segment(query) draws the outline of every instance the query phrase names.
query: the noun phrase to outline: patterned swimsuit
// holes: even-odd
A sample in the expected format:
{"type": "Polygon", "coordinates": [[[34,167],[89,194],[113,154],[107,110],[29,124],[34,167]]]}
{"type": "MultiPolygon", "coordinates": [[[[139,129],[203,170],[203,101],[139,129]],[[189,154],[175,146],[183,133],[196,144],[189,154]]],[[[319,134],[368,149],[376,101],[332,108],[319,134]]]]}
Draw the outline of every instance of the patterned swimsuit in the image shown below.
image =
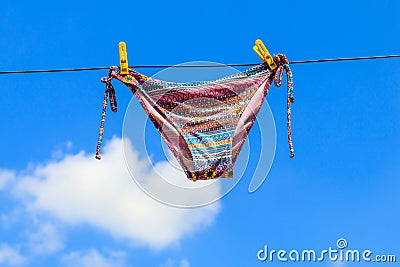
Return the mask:
{"type": "Polygon", "coordinates": [[[96,152],[96,158],[100,159],[100,153],[107,101],[109,99],[112,111],[116,111],[115,91],[110,81],[115,78],[124,83],[132,92],[142,106],[148,116],[184,170],[188,178],[194,181],[218,178],[233,178],[233,167],[271,85],[274,80],[276,85],[280,86],[282,79],[283,70],[286,70],[288,81],[288,139],[292,158],[294,154],[291,140],[290,119],[290,105],[293,101],[292,75],[287,61],[284,55],[277,55],[274,59],[279,67],[272,72],[265,63],[256,66],[240,73],[213,81],[182,83],[168,82],[148,77],[130,69],[128,75],[121,75],[117,67],[111,67],[108,78],[103,78],[102,82],[106,83],[106,87],[101,126],[98,144],[96,152]]]}

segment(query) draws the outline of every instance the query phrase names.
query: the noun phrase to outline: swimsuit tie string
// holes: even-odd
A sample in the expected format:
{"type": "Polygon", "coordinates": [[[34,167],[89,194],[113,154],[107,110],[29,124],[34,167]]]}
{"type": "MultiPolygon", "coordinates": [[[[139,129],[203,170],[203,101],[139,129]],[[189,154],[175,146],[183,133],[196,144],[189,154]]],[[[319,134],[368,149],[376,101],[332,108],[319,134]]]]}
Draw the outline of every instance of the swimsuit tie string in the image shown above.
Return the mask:
{"type": "Polygon", "coordinates": [[[284,54],[278,54],[274,56],[274,60],[278,67],[274,75],[274,83],[276,87],[280,87],[282,83],[282,78],[284,70],[286,72],[287,82],[287,125],[288,139],[288,143],[290,151],[290,158],[293,158],[295,154],[292,141],[291,124],[291,104],[294,103],[293,88],[293,81],[292,72],[290,68],[289,62],[284,54]]]}
{"type": "Polygon", "coordinates": [[[110,107],[113,112],[117,112],[117,102],[116,97],[115,90],[111,82],[113,78],[111,74],[112,73],[112,69],[111,67],[109,73],[108,77],[105,77],[101,78],[101,82],[106,84],[106,88],[104,94],[104,98],[103,103],[101,120],[100,124],[99,133],[96,150],[96,153],[95,158],[99,160],[101,159],[100,150],[102,143],[103,136],[104,130],[104,122],[105,124],[107,105],[109,101],[110,103],[110,107]]]}

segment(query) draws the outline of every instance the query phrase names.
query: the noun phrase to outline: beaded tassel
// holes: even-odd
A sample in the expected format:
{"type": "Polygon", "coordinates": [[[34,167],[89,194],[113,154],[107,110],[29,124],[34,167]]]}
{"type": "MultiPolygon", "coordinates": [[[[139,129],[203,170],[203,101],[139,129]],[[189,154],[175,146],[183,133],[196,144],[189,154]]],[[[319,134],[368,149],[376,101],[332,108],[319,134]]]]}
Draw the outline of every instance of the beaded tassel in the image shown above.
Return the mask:
{"type": "Polygon", "coordinates": [[[293,79],[292,72],[289,65],[289,61],[287,60],[286,56],[282,54],[279,54],[274,57],[274,59],[278,66],[278,68],[275,73],[274,78],[274,83],[276,87],[280,87],[282,83],[282,78],[284,69],[286,71],[287,81],[287,125],[288,139],[288,143],[290,151],[290,158],[293,158],[295,154],[292,140],[291,123],[291,104],[294,103],[293,88],[293,79]]]}
{"type": "Polygon", "coordinates": [[[102,143],[104,130],[104,125],[106,117],[106,113],[108,101],[110,102],[110,107],[113,112],[117,112],[117,104],[115,90],[112,84],[111,83],[112,78],[111,73],[111,69],[108,78],[105,77],[101,79],[101,83],[102,82],[106,84],[106,88],[104,94],[104,98],[103,103],[101,120],[100,125],[99,134],[97,143],[96,152],[95,158],[99,160],[101,159],[100,151],[102,143]]]}

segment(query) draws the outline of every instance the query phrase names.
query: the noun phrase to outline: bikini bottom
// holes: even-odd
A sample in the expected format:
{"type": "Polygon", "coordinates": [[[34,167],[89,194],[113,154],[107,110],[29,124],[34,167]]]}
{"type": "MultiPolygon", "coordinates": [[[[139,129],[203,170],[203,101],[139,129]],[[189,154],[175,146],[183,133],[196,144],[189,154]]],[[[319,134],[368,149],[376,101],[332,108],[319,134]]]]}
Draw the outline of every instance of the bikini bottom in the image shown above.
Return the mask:
{"type": "Polygon", "coordinates": [[[271,85],[273,81],[277,87],[281,85],[283,71],[286,70],[288,87],[287,109],[288,133],[288,140],[291,158],[294,154],[291,136],[290,103],[293,103],[293,89],[292,76],[287,59],[284,55],[277,55],[273,57],[279,68],[270,71],[266,62],[234,75],[211,81],[181,83],[164,81],[148,77],[130,68],[128,75],[121,75],[117,67],[111,67],[107,78],[102,78],[102,82],[106,83],[100,132],[96,152],[96,158],[100,160],[100,149],[103,133],[107,104],[109,100],[112,111],[117,111],[117,105],[114,88],[110,81],[115,78],[125,84],[135,96],[173,154],[190,180],[206,180],[216,178],[233,178],[233,167],[271,85]]]}

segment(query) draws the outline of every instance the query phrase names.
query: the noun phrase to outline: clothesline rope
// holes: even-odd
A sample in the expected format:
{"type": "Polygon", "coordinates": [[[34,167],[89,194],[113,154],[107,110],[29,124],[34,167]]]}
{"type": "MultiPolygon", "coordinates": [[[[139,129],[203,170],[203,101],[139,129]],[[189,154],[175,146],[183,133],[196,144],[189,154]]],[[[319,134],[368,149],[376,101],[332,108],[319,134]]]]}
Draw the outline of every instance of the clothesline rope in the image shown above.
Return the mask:
{"type": "MultiPolygon", "coordinates": [[[[381,59],[396,58],[400,58],[400,53],[395,55],[372,56],[358,57],[336,58],[324,59],[304,60],[292,61],[288,63],[291,65],[298,64],[317,63],[330,62],[347,61],[366,60],[381,59]]],[[[235,67],[246,67],[255,66],[261,63],[240,63],[236,64],[225,64],[203,65],[142,65],[130,66],[128,67],[134,69],[143,68],[193,68],[216,67],[224,67],[228,66],[235,67]]],[[[111,67],[107,66],[108,67],[98,67],[76,68],[50,69],[38,70],[27,70],[5,71],[0,71],[0,75],[13,74],[20,74],[43,73],[68,72],[85,71],[92,71],[109,69],[111,67]]]]}

